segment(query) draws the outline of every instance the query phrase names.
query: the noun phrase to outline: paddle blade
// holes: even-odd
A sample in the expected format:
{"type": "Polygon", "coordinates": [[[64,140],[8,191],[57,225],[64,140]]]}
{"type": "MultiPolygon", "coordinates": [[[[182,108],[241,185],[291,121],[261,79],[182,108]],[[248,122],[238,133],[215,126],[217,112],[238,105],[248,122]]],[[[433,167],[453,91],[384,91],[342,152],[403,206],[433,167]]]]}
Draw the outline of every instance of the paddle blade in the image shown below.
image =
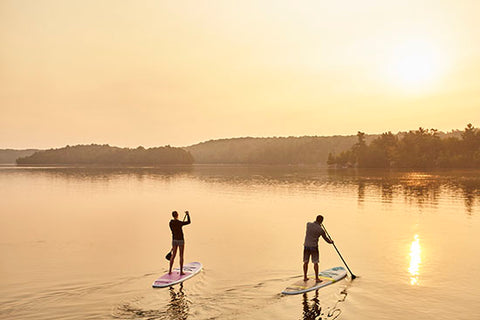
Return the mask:
{"type": "Polygon", "coordinates": [[[170,260],[172,255],[172,254],[171,250],[165,257],[166,260],[170,260]]]}

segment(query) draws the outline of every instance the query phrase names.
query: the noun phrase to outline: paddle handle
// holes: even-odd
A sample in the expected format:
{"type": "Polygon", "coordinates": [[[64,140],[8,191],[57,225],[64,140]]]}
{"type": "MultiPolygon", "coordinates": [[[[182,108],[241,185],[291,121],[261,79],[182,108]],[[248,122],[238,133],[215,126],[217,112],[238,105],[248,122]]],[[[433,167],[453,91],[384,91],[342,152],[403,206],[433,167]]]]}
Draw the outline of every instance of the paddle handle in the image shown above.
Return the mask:
{"type": "Polygon", "coordinates": [[[331,240],[334,247],[336,251],[347,268],[351,275],[353,281],[357,276],[355,276],[348,266],[338,249],[333,241],[331,237],[326,229],[326,228],[322,223],[322,227],[326,234],[329,239],[331,240]]]}

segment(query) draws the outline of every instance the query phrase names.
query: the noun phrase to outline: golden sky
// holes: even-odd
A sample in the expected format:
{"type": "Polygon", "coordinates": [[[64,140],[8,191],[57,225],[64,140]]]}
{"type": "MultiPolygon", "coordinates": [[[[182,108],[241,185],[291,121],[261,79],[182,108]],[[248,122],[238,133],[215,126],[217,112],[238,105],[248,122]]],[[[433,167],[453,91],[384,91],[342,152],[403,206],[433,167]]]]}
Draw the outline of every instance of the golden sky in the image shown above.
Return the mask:
{"type": "Polygon", "coordinates": [[[480,127],[480,0],[391,1],[387,0],[345,1],[241,1],[81,0],[0,0],[0,148],[46,148],[87,143],[105,143],[118,146],[185,146],[211,139],[247,136],[286,136],[354,134],[359,130],[368,133],[396,132],[424,127],[442,130],[463,129],[468,122],[480,127]]]}

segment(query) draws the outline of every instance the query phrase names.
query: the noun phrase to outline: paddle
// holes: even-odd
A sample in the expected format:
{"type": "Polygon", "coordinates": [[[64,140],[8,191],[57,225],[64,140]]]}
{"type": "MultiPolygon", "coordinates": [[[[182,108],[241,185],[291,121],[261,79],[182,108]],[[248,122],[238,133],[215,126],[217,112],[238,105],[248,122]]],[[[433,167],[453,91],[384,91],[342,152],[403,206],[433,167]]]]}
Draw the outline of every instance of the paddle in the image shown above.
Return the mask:
{"type": "MultiPolygon", "coordinates": [[[[333,245],[338,254],[343,262],[347,268],[351,275],[352,280],[358,277],[352,273],[352,272],[343,258],[336,246],[334,242],[333,245]]],[[[322,227],[326,234],[330,240],[332,239],[328,233],[325,226],[322,223],[322,227]]]]}
{"type": "MultiPolygon", "coordinates": [[[[173,247],[167,254],[165,257],[166,260],[170,261],[172,254],[173,247]]],[[[185,221],[186,217],[186,213],[185,215],[182,221],[185,221]]],[[[187,210],[186,212],[188,212],[187,210]]]]}

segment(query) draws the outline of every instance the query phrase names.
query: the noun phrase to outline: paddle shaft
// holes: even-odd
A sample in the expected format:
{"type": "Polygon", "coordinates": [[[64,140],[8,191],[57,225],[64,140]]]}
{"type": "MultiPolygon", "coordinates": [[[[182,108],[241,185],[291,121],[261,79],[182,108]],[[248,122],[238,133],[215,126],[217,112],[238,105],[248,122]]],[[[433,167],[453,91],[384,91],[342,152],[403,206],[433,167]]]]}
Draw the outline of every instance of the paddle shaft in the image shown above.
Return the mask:
{"type": "MultiPolygon", "coordinates": [[[[357,276],[354,275],[348,266],[338,249],[335,244],[336,243],[332,243],[336,251],[347,268],[351,275],[353,281],[357,276]]],[[[332,240],[332,239],[327,230],[326,229],[326,228],[322,223],[322,227],[329,239],[332,240]]]]}

